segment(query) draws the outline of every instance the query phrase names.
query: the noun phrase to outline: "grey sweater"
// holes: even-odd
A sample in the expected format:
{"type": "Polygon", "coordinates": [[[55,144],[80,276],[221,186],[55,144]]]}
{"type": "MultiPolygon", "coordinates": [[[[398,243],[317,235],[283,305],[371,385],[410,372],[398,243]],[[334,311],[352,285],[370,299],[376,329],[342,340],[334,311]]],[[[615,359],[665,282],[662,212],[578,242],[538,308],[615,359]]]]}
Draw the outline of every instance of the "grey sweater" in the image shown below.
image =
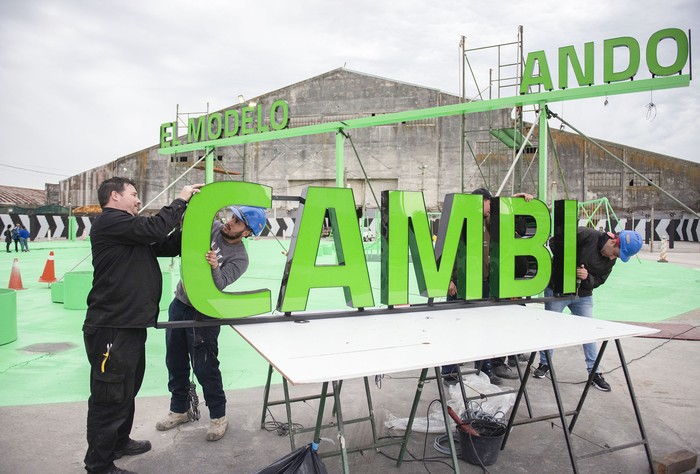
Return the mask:
{"type": "MultiPolygon", "coordinates": [[[[214,221],[211,234],[212,249],[218,252],[219,258],[219,266],[212,270],[212,276],[216,287],[220,290],[224,290],[226,287],[234,282],[247,270],[249,262],[247,252],[243,243],[231,244],[227,242],[221,234],[223,224],[218,221],[214,221]]],[[[175,297],[182,302],[192,307],[192,305],[186,293],[181,279],[177,286],[175,297]]]]}

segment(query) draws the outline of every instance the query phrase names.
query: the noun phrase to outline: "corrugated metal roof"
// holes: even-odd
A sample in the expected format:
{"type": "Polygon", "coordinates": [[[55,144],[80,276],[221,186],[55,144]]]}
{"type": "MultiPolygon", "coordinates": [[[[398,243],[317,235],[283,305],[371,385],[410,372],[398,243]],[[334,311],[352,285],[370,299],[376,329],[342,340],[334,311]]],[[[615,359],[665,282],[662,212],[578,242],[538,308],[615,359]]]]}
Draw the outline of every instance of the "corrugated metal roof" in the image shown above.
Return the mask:
{"type": "Polygon", "coordinates": [[[46,196],[44,190],[17,187],[7,186],[0,186],[0,205],[7,206],[11,206],[34,207],[46,205],[46,196]]]}

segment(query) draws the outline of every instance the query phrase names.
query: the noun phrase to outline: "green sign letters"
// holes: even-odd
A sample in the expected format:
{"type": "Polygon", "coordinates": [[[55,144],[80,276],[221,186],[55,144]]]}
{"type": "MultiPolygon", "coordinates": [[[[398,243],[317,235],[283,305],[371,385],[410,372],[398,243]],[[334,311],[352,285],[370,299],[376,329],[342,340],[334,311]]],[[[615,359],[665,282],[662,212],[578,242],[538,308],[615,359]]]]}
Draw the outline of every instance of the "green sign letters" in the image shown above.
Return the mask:
{"type": "MultiPolygon", "coordinates": [[[[458,298],[470,300],[482,298],[484,258],[484,226],[483,203],[481,195],[447,194],[434,247],[422,192],[384,191],[382,195],[381,250],[381,303],[390,306],[408,303],[409,257],[421,295],[429,298],[446,297],[450,282],[455,276],[458,298]]],[[[304,191],[298,211],[276,306],[278,310],[286,313],[305,311],[311,288],[343,288],[347,305],[356,308],[375,306],[352,189],[346,188],[308,187],[304,191]],[[325,216],[330,220],[337,259],[335,264],[317,264],[317,258],[325,216]]],[[[576,201],[556,201],[554,217],[554,237],[565,249],[562,258],[552,262],[546,245],[551,227],[549,212],[542,201],[503,197],[491,200],[489,293],[496,298],[524,297],[539,294],[551,280],[564,293],[574,293],[575,286],[576,201]],[[522,256],[535,263],[536,275],[526,278],[515,275],[515,260],[522,256]],[[524,237],[516,234],[516,220],[526,216],[532,230],[524,237]]],[[[231,204],[248,205],[269,208],[271,204],[271,188],[259,184],[227,181],[208,184],[191,200],[183,222],[182,279],[192,304],[202,313],[219,318],[239,318],[271,311],[271,291],[266,288],[253,291],[231,293],[219,291],[213,283],[210,267],[202,256],[209,250],[211,222],[218,210],[231,204]]]]}
{"type": "MultiPolygon", "coordinates": [[[[689,44],[688,37],[684,31],[676,28],[669,28],[658,31],[651,36],[646,44],[645,55],[647,67],[653,77],[680,74],[688,62],[689,52],[689,44]],[[675,59],[669,64],[664,66],[659,63],[659,44],[664,40],[672,41],[675,45],[675,59]]],[[[641,59],[640,43],[632,37],[619,37],[605,40],[603,44],[603,82],[608,84],[633,79],[639,70],[641,59]],[[623,69],[614,69],[621,59],[626,58],[623,69]]],[[[565,46],[558,49],[558,89],[571,88],[568,77],[569,67],[573,70],[578,86],[590,86],[594,84],[594,42],[584,44],[583,67],[573,46],[565,46]]],[[[532,86],[540,86],[549,92],[554,89],[550,68],[544,51],[536,51],[528,54],[520,87],[520,94],[527,94],[532,86]]]]}
{"type": "MultiPolygon", "coordinates": [[[[289,125],[289,108],[287,102],[283,100],[275,100],[265,115],[261,104],[243,106],[239,109],[229,109],[222,113],[218,112],[195,118],[188,118],[188,131],[186,143],[192,143],[215,140],[241,135],[283,130],[289,125]]],[[[160,129],[160,148],[178,147],[184,143],[176,136],[177,122],[162,123],[160,129]]]]}

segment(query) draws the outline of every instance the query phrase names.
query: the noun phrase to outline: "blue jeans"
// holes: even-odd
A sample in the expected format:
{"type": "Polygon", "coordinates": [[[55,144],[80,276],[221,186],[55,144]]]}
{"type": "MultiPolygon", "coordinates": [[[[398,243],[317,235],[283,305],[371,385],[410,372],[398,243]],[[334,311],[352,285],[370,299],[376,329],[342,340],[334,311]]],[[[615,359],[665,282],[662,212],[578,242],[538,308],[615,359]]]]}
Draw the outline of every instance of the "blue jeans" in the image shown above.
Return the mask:
{"type": "MultiPolygon", "coordinates": [[[[219,418],[225,415],[226,401],[218,359],[218,338],[220,331],[220,326],[205,326],[207,327],[166,329],[166,365],[168,369],[169,377],[168,388],[171,393],[170,411],[177,413],[184,413],[189,409],[188,396],[190,385],[190,363],[201,387],[211,418],[219,418]]],[[[169,321],[193,321],[198,314],[200,319],[209,319],[209,317],[200,313],[194,308],[174,298],[169,308],[169,321]]]]}
{"type": "MultiPolygon", "coordinates": [[[[576,298],[563,298],[558,300],[545,303],[545,309],[549,311],[555,311],[561,313],[567,306],[573,315],[591,318],[593,317],[593,296],[586,296],[576,298]]],[[[597,343],[593,342],[591,343],[583,344],[583,348],[588,372],[590,373],[592,369],[598,354],[597,343]]],[[[544,351],[540,351],[540,363],[547,364],[547,362],[544,351]]],[[[545,297],[551,297],[555,295],[550,288],[546,288],[544,293],[545,297]]],[[[546,350],[552,358],[553,350],[546,350]]]]}

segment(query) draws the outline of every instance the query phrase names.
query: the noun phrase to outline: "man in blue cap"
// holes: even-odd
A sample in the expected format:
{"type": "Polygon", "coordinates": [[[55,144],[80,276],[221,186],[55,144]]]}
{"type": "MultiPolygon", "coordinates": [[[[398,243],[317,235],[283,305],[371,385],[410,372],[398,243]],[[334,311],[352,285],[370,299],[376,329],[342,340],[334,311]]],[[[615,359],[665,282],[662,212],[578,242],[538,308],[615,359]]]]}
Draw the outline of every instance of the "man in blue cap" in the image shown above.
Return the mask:
{"type": "MultiPolygon", "coordinates": [[[[545,310],[562,312],[567,306],[573,315],[588,317],[593,317],[593,290],[603,284],[610,274],[618,258],[625,263],[642,248],[642,236],[635,231],[623,230],[619,235],[581,226],[577,230],[577,294],[572,297],[563,298],[545,303],[545,310]]],[[[590,374],[598,354],[597,344],[594,342],[583,345],[584,352],[587,369],[590,374]]],[[[549,371],[544,351],[540,351],[540,363],[533,373],[534,378],[544,378],[549,371]]],[[[592,379],[592,385],[599,390],[607,392],[611,391],[611,387],[604,379],[601,373],[597,372],[592,379]]],[[[550,246],[553,253],[558,254],[562,252],[561,243],[551,240],[550,246]]],[[[549,286],[545,291],[545,297],[557,296],[549,286]]],[[[550,358],[553,350],[549,350],[550,358]]]]}
{"type": "MultiPolygon", "coordinates": [[[[157,422],[156,427],[159,431],[169,430],[184,423],[198,418],[190,409],[190,365],[201,386],[210,415],[210,423],[206,435],[207,441],[217,441],[223,437],[229,424],[225,415],[226,401],[218,359],[218,340],[220,325],[200,327],[166,329],[166,364],[169,376],[168,388],[171,393],[170,411],[167,416],[157,422]]],[[[211,232],[211,250],[204,256],[211,267],[213,281],[218,289],[222,291],[240,277],[248,269],[248,255],[242,240],[250,236],[259,236],[265,227],[266,219],[264,209],[256,207],[236,206],[228,208],[232,216],[225,224],[214,220],[211,232]]],[[[187,321],[212,319],[193,308],[181,280],[177,286],[175,297],[169,308],[169,321],[187,321]]]]}

